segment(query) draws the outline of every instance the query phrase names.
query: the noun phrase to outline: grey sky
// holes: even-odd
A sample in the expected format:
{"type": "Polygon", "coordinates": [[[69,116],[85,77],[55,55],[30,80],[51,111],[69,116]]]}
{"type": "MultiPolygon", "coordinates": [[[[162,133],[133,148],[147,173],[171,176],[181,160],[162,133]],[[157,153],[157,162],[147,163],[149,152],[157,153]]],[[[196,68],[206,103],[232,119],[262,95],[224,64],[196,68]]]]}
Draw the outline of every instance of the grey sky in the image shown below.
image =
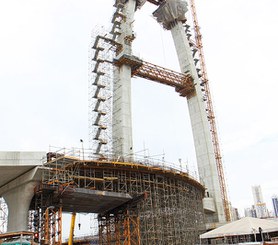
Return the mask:
{"type": "MultiPolygon", "coordinates": [[[[86,146],[88,142],[88,101],[87,97],[88,77],[88,50],[91,32],[95,26],[108,25],[111,19],[113,0],[0,0],[0,109],[1,113],[0,132],[0,150],[48,150],[49,145],[64,147],[80,147],[79,139],[83,138],[86,146]]],[[[274,0],[247,0],[243,1],[235,0],[197,0],[197,10],[203,38],[205,55],[216,114],[230,199],[233,205],[241,210],[253,204],[251,185],[261,185],[264,198],[271,210],[270,199],[271,195],[278,194],[277,168],[276,155],[278,138],[277,93],[278,89],[276,71],[278,52],[277,10],[278,2],[274,0]]],[[[165,152],[165,160],[178,162],[179,157],[193,168],[196,163],[190,126],[185,99],[178,96],[173,89],[139,79],[133,79],[133,114],[135,151],[147,148],[150,155],[160,155],[165,152]]],[[[154,7],[147,3],[136,15],[135,30],[137,37],[134,43],[134,53],[146,60],[175,70],[179,69],[170,34],[162,29],[151,16],[154,7]]]]}

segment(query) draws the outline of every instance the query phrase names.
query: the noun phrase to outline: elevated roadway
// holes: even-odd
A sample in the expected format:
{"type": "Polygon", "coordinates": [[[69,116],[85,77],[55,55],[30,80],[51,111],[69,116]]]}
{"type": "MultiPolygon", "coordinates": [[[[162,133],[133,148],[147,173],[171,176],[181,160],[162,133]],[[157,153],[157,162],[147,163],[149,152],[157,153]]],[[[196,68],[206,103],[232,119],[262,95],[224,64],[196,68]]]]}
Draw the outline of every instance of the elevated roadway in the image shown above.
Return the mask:
{"type": "MultiPolygon", "coordinates": [[[[34,189],[38,186],[42,179],[43,162],[45,162],[46,152],[0,152],[0,197],[4,198],[8,207],[8,232],[16,232],[28,230],[28,213],[30,206],[32,209],[32,201],[34,194],[34,189]]],[[[111,208],[115,208],[130,200],[131,198],[130,194],[91,190],[80,188],[68,189],[64,191],[62,196],[61,196],[53,190],[54,197],[57,201],[62,200],[63,206],[63,211],[68,212],[93,212],[95,213],[104,212],[111,208]]]]}
{"type": "Polygon", "coordinates": [[[46,152],[20,152],[9,151],[5,152],[0,152],[0,196],[5,189],[4,186],[35,168],[42,165],[42,159],[46,156],[46,152]]]}
{"type": "Polygon", "coordinates": [[[19,152],[10,151],[6,152],[0,152],[0,196],[4,198],[7,204],[8,208],[8,232],[21,231],[27,230],[28,214],[30,203],[34,194],[34,189],[38,182],[41,178],[40,170],[39,169],[42,164],[42,159],[46,156],[46,152],[19,152]]]}

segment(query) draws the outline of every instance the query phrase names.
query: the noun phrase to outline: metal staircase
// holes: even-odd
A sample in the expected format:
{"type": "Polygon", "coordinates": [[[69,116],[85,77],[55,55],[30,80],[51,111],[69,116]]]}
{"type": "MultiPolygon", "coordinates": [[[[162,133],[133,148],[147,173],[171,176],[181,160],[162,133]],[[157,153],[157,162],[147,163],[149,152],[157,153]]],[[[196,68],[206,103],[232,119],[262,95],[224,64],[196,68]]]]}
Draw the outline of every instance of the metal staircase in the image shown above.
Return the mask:
{"type": "Polygon", "coordinates": [[[113,80],[114,75],[113,72],[114,67],[113,65],[113,61],[117,54],[121,53],[122,47],[117,41],[117,39],[121,33],[121,25],[125,20],[126,18],[122,11],[124,5],[120,3],[113,5],[116,9],[112,18],[112,28],[108,35],[104,30],[102,35],[99,31],[93,35],[93,41],[91,51],[90,66],[89,105],[89,129],[90,141],[92,144],[93,151],[95,155],[103,156],[111,152],[112,148],[112,102],[113,80]]]}

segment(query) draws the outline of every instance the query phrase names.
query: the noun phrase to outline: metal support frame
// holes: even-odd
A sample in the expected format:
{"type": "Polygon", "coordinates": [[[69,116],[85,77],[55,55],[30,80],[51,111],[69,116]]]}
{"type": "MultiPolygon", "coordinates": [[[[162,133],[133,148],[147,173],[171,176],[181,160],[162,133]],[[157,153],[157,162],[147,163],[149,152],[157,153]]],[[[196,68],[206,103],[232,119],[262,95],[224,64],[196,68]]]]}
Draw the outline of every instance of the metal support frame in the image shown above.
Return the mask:
{"type": "Polygon", "coordinates": [[[0,234],[3,233],[5,233],[7,229],[7,225],[8,211],[7,204],[6,204],[4,199],[2,198],[0,198],[0,234]]]}
{"type": "MultiPolygon", "coordinates": [[[[112,20],[112,27],[109,33],[102,32],[104,33],[97,32],[92,35],[93,41],[91,45],[89,67],[90,65],[89,76],[89,122],[90,140],[95,155],[100,155],[100,156],[109,151],[112,152],[112,113],[113,69],[114,69],[113,60],[117,54],[121,52],[123,48],[123,45],[116,41],[120,34],[121,36],[121,24],[126,21],[126,16],[122,13],[123,7],[122,3],[115,5],[115,11],[112,20]]],[[[130,43],[133,41],[132,36],[125,41],[130,43]]]]}
{"type": "Polygon", "coordinates": [[[34,233],[30,231],[22,231],[18,232],[12,232],[1,234],[0,235],[0,242],[1,244],[6,242],[9,243],[11,241],[18,240],[22,241],[24,240],[28,240],[32,245],[35,244],[34,241],[34,233]]]}
{"type": "Polygon", "coordinates": [[[114,64],[117,66],[121,66],[123,64],[129,65],[132,70],[132,76],[137,76],[169,86],[174,87],[176,91],[180,93],[180,96],[186,97],[191,95],[195,90],[192,77],[188,74],[183,74],[151,63],[141,60],[134,56],[123,55],[119,58],[114,60],[114,64]]]}
{"type": "Polygon", "coordinates": [[[89,101],[90,108],[89,115],[89,119],[90,141],[93,145],[94,154],[100,155],[104,152],[111,148],[111,126],[112,114],[111,110],[112,96],[112,76],[113,68],[109,62],[114,56],[114,51],[109,49],[111,45],[114,47],[115,41],[102,36],[96,34],[94,43],[93,43],[91,51],[90,68],[89,101]]]}
{"type": "Polygon", "coordinates": [[[34,225],[33,230],[39,234],[39,240],[40,244],[51,245],[62,245],[62,205],[53,202],[52,191],[47,185],[41,185],[36,188],[35,192],[34,203],[34,212],[36,216],[36,222],[32,224],[34,225]]]}
{"type": "MultiPolygon", "coordinates": [[[[49,187],[45,189],[59,188],[59,182],[55,181],[60,173],[59,180],[66,176],[71,176],[69,183],[72,187],[85,188],[102,191],[125,193],[130,194],[134,199],[113,210],[110,210],[103,214],[99,214],[98,220],[99,224],[99,244],[105,245],[124,244],[134,245],[153,244],[161,245],[172,244],[182,245],[187,244],[193,244],[197,242],[201,233],[205,231],[203,208],[202,207],[202,199],[204,195],[204,187],[185,173],[171,169],[165,169],[139,163],[108,161],[110,160],[79,160],[65,157],[56,158],[51,162],[46,163],[42,183],[44,185],[49,187]],[[59,171],[56,168],[58,165],[59,171]]],[[[63,187],[66,181],[62,181],[63,187]]]]}

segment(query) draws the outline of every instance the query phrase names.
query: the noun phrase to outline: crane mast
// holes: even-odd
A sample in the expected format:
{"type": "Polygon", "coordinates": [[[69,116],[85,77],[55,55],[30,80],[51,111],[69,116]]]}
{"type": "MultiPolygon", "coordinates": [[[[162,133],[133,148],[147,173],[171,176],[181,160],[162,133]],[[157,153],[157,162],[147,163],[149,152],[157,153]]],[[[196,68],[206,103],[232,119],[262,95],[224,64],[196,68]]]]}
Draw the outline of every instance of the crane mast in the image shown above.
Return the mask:
{"type": "Polygon", "coordinates": [[[206,99],[205,104],[206,102],[206,111],[207,111],[211,134],[215,157],[217,168],[219,179],[221,192],[223,203],[226,221],[231,221],[230,211],[229,207],[229,203],[227,193],[224,174],[222,160],[219,143],[216,125],[214,112],[213,108],[211,95],[209,86],[207,73],[204,55],[203,49],[202,36],[200,31],[200,27],[198,23],[197,14],[195,4],[195,0],[190,0],[190,6],[192,14],[195,33],[195,39],[196,47],[199,52],[199,56],[202,82],[204,83],[204,92],[206,99]]]}

